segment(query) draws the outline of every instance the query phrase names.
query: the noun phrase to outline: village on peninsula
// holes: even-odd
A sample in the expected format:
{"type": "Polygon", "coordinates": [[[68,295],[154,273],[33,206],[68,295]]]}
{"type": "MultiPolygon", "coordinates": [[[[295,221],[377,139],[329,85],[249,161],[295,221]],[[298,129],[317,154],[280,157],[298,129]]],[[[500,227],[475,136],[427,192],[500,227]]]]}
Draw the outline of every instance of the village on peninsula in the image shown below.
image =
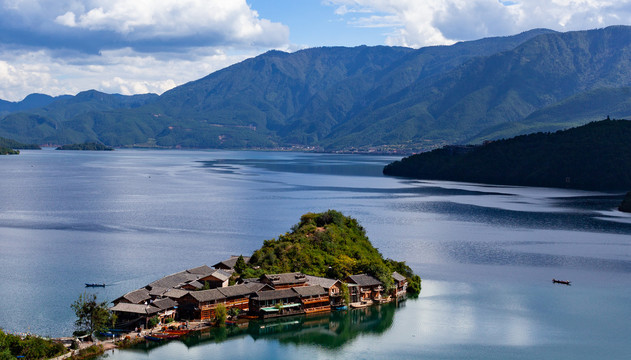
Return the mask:
{"type": "Polygon", "coordinates": [[[173,330],[163,326],[160,332],[147,334],[147,339],[171,338],[191,330],[218,324],[218,311],[232,315],[229,323],[251,319],[264,319],[364,307],[404,299],[409,291],[409,281],[413,282],[411,293],[416,294],[420,289],[420,278],[404,263],[386,259],[370,244],[362,227],[353,219],[333,210],[318,214],[307,213],[301,217],[301,222],[292,228],[292,232],[264,242],[263,247],[249,256],[232,256],[209,267],[204,265],[175,273],[154,281],[141,288],[127,293],[114,300],[110,310],[116,317],[116,330],[134,330],[140,334],[155,327],[176,322],[187,325],[173,330]]]}

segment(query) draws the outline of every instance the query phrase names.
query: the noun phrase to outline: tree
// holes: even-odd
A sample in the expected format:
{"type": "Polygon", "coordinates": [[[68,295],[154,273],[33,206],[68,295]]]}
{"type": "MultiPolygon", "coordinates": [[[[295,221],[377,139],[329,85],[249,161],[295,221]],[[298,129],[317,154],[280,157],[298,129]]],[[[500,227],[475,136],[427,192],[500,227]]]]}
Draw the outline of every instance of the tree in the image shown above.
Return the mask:
{"type": "Polygon", "coordinates": [[[218,326],[225,326],[225,322],[227,318],[227,312],[226,308],[224,304],[218,304],[216,308],[215,309],[215,320],[218,326]]]}
{"type": "Polygon", "coordinates": [[[349,305],[350,303],[350,292],[347,284],[343,282],[342,281],[340,291],[340,295],[343,301],[344,306],[345,305],[349,305]]]}
{"type": "Polygon", "coordinates": [[[238,316],[238,315],[241,311],[242,310],[237,307],[232,307],[228,310],[228,314],[229,316],[234,318],[234,317],[238,316]]]}
{"type": "Polygon", "coordinates": [[[234,267],[235,272],[241,274],[246,268],[246,264],[244,259],[242,255],[241,254],[238,258],[234,267]]]}
{"type": "Polygon", "coordinates": [[[98,302],[96,294],[83,293],[79,297],[71,306],[77,316],[77,320],[75,322],[75,327],[80,331],[84,331],[90,334],[96,331],[102,331],[115,321],[116,317],[109,311],[106,301],[98,302]]]}

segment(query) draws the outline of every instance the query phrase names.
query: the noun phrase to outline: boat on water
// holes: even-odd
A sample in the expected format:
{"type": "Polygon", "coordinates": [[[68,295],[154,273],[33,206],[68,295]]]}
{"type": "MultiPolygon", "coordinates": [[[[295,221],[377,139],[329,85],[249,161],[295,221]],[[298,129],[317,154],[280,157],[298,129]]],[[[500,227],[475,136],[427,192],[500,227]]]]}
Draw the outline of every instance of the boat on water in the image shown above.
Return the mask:
{"type": "Polygon", "coordinates": [[[160,342],[164,340],[163,338],[158,337],[151,335],[144,335],[144,338],[147,340],[156,342],[160,342]]]}
{"type": "Polygon", "coordinates": [[[338,311],[343,311],[348,309],[349,308],[345,305],[340,305],[342,306],[336,306],[332,307],[334,311],[335,310],[338,311]]]}
{"type": "Polygon", "coordinates": [[[179,329],[175,330],[171,329],[168,329],[163,331],[164,334],[175,335],[180,336],[185,335],[192,331],[193,330],[185,329],[179,329]]]}
{"type": "Polygon", "coordinates": [[[554,279],[553,277],[552,282],[555,283],[569,285],[571,285],[571,281],[567,280],[562,280],[554,279]]]}
{"type": "Polygon", "coordinates": [[[104,287],[107,285],[104,283],[85,283],[85,287],[104,287]]]}
{"type": "Polygon", "coordinates": [[[158,338],[165,339],[176,339],[183,335],[181,334],[171,334],[167,332],[164,332],[160,333],[152,333],[151,335],[158,338]]]}
{"type": "Polygon", "coordinates": [[[363,308],[368,307],[373,305],[373,302],[371,301],[367,302],[361,302],[351,303],[350,306],[352,308],[363,308]]]}

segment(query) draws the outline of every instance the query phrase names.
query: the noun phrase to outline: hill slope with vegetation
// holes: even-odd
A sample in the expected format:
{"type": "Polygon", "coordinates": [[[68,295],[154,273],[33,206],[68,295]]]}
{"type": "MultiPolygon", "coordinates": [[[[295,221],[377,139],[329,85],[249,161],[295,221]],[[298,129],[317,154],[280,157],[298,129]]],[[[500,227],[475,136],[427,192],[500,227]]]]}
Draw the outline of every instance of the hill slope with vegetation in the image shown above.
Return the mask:
{"type": "Polygon", "coordinates": [[[383,258],[377,249],[372,246],[362,226],[354,219],[334,210],[330,210],[322,213],[308,213],[302,216],[300,222],[292,227],[291,231],[271,240],[266,240],[261,248],[253,253],[248,265],[242,268],[236,267],[242,278],[258,277],[263,274],[291,272],[301,272],[305,274],[339,279],[343,279],[352,274],[367,273],[379,279],[387,289],[393,286],[392,272],[396,271],[407,278],[409,283],[408,292],[413,293],[420,292],[421,280],[405,263],[383,258]]]}
{"type": "Polygon", "coordinates": [[[631,186],[631,148],[628,143],[631,138],[631,121],[623,120],[603,120],[572,129],[550,133],[538,133],[492,142],[476,147],[466,147],[448,146],[429,152],[414,155],[387,165],[383,171],[386,175],[428,179],[511,185],[538,186],[595,190],[628,190],[631,186]]]}

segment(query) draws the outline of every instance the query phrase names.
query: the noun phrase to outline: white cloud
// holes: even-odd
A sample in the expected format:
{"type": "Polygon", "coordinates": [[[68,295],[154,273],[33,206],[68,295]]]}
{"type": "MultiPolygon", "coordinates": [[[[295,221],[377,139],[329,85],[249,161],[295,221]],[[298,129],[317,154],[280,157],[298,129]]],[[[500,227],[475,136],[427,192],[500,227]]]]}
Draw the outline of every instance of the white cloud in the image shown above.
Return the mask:
{"type": "Polygon", "coordinates": [[[90,89],[113,93],[131,94],[149,92],[161,93],[183,83],[198,79],[224,67],[272,48],[282,49],[293,48],[289,41],[289,28],[285,25],[262,18],[243,0],[0,0],[0,99],[17,101],[34,92],[41,92],[52,95],[71,94],[90,89]]]}
{"type": "Polygon", "coordinates": [[[120,34],[129,39],[177,38],[196,37],[203,35],[214,38],[222,42],[234,42],[252,44],[282,43],[288,39],[288,28],[282,24],[259,18],[258,13],[250,8],[244,0],[140,0],[91,0],[82,7],[68,5],[67,8],[77,8],[56,17],[55,22],[60,25],[94,31],[109,31],[120,34]]]}
{"type": "Polygon", "coordinates": [[[375,24],[392,27],[392,31],[386,35],[385,42],[390,45],[400,45],[418,47],[439,44],[448,44],[462,40],[471,40],[491,36],[509,35],[535,28],[548,28],[559,31],[579,30],[602,27],[610,25],[627,24],[631,21],[631,0],[515,0],[511,1],[489,0],[327,0],[323,3],[335,7],[335,14],[346,18],[349,25],[360,27],[375,24]],[[358,12],[366,14],[357,17],[358,12]]]}
{"type": "Polygon", "coordinates": [[[138,53],[129,48],[105,51],[98,55],[86,56],[82,55],[81,59],[71,59],[52,56],[51,52],[46,50],[28,51],[0,51],[0,99],[14,101],[22,100],[26,95],[36,92],[52,95],[73,94],[90,89],[94,89],[108,93],[118,93],[126,95],[151,92],[160,94],[176,86],[199,78],[249,57],[255,56],[256,52],[230,55],[218,50],[198,49],[197,55],[179,56],[158,56],[154,54],[138,53]]]}

